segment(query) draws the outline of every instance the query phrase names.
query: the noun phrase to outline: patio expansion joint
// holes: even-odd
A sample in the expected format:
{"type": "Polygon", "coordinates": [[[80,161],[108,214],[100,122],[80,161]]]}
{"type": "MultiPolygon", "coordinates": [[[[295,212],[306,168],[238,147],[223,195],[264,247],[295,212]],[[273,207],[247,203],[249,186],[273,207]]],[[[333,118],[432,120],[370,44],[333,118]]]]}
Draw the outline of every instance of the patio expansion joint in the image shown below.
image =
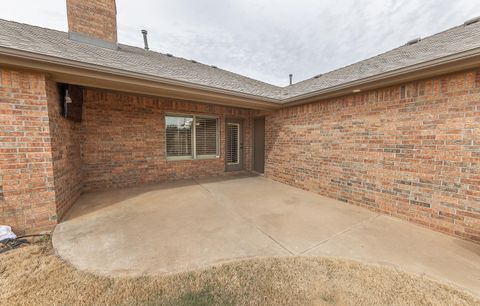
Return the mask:
{"type": "Polygon", "coordinates": [[[375,219],[383,215],[381,214],[377,214],[373,216],[358,222],[348,227],[344,230],[337,233],[321,241],[314,245],[299,253],[298,255],[304,255],[310,251],[316,248],[329,241],[339,237],[350,231],[360,225],[371,222],[375,219]]]}
{"type": "Polygon", "coordinates": [[[233,209],[232,209],[221,204],[221,203],[213,193],[196,179],[194,178],[193,180],[212,197],[218,205],[220,205],[229,211],[233,213],[241,218],[248,223],[253,226],[260,232],[267,237],[284,250],[290,255],[297,255],[292,251],[290,250],[285,246],[273,237],[258,226],[253,222],[246,218],[242,215],[233,209]]]}

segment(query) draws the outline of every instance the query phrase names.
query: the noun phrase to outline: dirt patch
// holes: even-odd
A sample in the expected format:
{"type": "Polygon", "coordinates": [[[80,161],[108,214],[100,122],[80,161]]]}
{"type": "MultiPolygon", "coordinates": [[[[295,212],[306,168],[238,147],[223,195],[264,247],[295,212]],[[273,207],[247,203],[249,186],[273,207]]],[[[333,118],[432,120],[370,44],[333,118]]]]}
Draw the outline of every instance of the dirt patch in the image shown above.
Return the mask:
{"type": "Polygon", "coordinates": [[[418,276],[409,275],[392,269],[366,265],[355,262],[335,259],[298,257],[257,259],[234,262],[203,270],[166,276],[133,278],[110,278],[97,276],[77,270],[64,262],[54,254],[49,239],[0,255],[0,300],[6,305],[159,305],[357,305],[478,305],[480,301],[465,293],[418,276]]]}

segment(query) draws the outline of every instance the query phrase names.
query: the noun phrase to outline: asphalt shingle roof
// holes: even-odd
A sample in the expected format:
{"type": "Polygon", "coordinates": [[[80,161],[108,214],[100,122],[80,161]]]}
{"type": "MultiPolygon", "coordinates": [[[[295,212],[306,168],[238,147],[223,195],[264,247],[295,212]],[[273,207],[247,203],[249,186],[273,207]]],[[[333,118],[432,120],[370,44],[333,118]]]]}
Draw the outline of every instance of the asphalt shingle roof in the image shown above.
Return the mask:
{"type": "Polygon", "coordinates": [[[85,63],[179,81],[230,91],[278,100],[279,101],[310,93],[406,67],[470,50],[480,47],[480,22],[475,23],[467,26],[461,25],[423,39],[419,42],[412,45],[406,45],[368,59],[356,63],[286,87],[279,87],[224,70],[185,59],[171,56],[153,51],[147,51],[141,48],[120,44],[118,50],[112,50],[68,39],[68,33],[0,19],[0,46],[63,59],[85,63]]]}
{"type": "Polygon", "coordinates": [[[461,25],[425,38],[418,42],[412,45],[405,45],[379,55],[333,71],[324,74],[317,78],[312,78],[295,84],[288,87],[288,96],[290,97],[328,88],[349,82],[358,80],[395,70],[422,63],[474,49],[480,47],[480,22],[467,26],[461,25]]]}

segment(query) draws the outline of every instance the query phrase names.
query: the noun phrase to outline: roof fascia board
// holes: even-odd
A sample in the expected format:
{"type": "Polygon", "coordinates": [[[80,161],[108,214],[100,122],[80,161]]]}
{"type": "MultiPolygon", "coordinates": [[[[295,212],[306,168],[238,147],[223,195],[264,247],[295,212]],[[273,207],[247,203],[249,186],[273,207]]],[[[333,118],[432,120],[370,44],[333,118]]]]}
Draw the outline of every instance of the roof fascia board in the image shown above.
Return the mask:
{"type": "Polygon", "coordinates": [[[282,107],[279,104],[267,105],[265,103],[234,96],[221,95],[196,89],[175,88],[171,86],[167,87],[159,86],[155,83],[148,84],[148,82],[125,78],[106,79],[91,77],[86,75],[78,76],[74,76],[70,74],[64,74],[58,73],[50,74],[51,78],[57,82],[71,83],[87,87],[107,90],[117,92],[121,92],[130,93],[147,96],[152,96],[177,99],[219,105],[244,108],[267,111],[271,111],[282,107]]]}

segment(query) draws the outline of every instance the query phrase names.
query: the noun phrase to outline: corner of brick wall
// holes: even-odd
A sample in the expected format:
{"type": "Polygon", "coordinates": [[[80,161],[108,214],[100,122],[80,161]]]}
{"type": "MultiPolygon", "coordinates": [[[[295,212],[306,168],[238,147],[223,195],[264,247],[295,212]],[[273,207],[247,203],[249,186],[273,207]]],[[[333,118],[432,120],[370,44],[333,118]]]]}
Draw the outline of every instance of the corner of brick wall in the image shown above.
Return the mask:
{"type": "Polygon", "coordinates": [[[47,79],[46,86],[46,90],[48,102],[49,124],[53,163],[54,182],[55,190],[56,210],[59,221],[65,213],[74,203],[79,197],[82,191],[81,155],[80,148],[80,123],[76,123],[61,116],[61,107],[57,83],[47,79]]]}
{"type": "Polygon", "coordinates": [[[45,76],[38,73],[22,72],[0,67],[0,124],[2,128],[0,132],[0,171],[0,188],[2,192],[0,199],[0,224],[11,225],[17,233],[47,230],[51,229],[57,222],[51,147],[49,129],[49,119],[45,81],[45,76]]]}
{"type": "Polygon", "coordinates": [[[349,203],[394,216],[452,235],[480,243],[480,69],[476,69],[405,84],[279,110],[266,118],[266,175],[270,178],[349,203]]]}

